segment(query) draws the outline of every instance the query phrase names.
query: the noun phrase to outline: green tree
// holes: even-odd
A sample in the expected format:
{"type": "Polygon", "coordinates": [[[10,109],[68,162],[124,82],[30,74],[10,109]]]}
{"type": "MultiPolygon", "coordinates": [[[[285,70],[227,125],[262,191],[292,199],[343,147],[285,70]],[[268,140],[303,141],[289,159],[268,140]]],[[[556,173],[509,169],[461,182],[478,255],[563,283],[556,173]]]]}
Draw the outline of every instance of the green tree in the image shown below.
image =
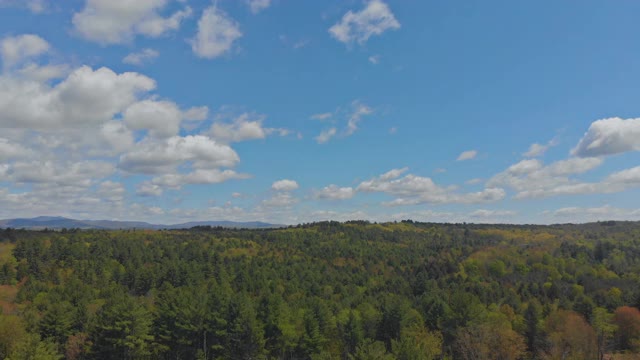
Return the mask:
{"type": "Polygon", "coordinates": [[[116,294],[111,296],[97,314],[96,324],[92,336],[95,353],[104,359],[136,359],[150,354],[150,342],[154,339],[151,334],[152,318],[151,313],[136,299],[120,292],[116,292],[116,294]]]}
{"type": "Polygon", "coordinates": [[[541,340],[541,335],[539,321],[539,313],[538,306],[536,302],[531,301],[528,305],[524,315],[525,321],[525,336],[527,348],[528,352],[534,356],[538,353],[539,347],[541,340]]]}
{"type": "Polygon", "coordinates": [[[72,333],[72,328],[74,320],[74,308],[67,300],[50,304],[40,322],[40,333],[43,339],[50,339],[59,345],[59,349],[62,349],[67,340],[68,336],[72,333]]]}
{"type": "Polygon", "coordinates": [[[0,359],[3,359],[13,352],[13,350],[19,342],[23,341],[27,334],[24,327],[23,321],[18,316],[12,315],[4,315],[0,313],[0,359]]]}
{"type": "Polygon", "coordinates": [[[440,333],[428,332],[423,326],[415,325],[403,330],[400,340],[393,340],[392,343],[393,354],[400,360],[432,360],[438,358],[442,350],[442,336],[440,333]]]}
{"type": "Polygon", "coordinates": [[[598,307],[593,310],[593,325],[597,338],[598,360],[603,360],[606,352],[607,352],[609,343],[617,327],[612,322],[613,318],[613,314],[611,314],[604,308],[598,307]]]}
{"type": "Polygon", "coordinates": [[[257,321],[257,314],[250,299],[246,294],[240,293],[232,299],[228,311],[228,323],[227,338],[226,357],[230,359],[246,360],[263,358],[265,351],[264,347],[265,343],[263,326],[257,321]]]}
{"type": "Polygon", "coordinates": [[[60,360],[64,357],[60,354],[59,354],[54,343],[47,341],[42,341],[39,336],[35,334],[32,334],[27,336],[15,346],[10,355],[4,360],[60,360]]]}
{"type": "Polygon", "coordinates": [[[375,341],[369,340],[359,346],[355,354],[350,356],[350,360],[395,360],[395,358],[392,354],[388,354],[384,343],[379,341],[375,341]]]}

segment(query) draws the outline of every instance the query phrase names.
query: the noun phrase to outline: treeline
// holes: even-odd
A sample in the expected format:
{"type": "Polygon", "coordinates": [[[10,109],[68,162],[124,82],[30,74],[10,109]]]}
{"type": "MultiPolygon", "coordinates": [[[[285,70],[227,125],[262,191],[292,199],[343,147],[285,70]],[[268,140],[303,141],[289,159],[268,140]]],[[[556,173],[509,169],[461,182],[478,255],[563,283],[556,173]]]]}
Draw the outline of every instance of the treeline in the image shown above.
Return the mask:
{"type": "Polygon", "coordinates": [[[203,227],[178,231],[46,231],[0,230],[0,359],[289,359],[576,359],[631,358],[640,351],[640,223],[626,222],[547,226],[436,224],[407,222],[378,224],[361,221],[344,223],[324,222],[270,230],[235,230],[203,227]]]}

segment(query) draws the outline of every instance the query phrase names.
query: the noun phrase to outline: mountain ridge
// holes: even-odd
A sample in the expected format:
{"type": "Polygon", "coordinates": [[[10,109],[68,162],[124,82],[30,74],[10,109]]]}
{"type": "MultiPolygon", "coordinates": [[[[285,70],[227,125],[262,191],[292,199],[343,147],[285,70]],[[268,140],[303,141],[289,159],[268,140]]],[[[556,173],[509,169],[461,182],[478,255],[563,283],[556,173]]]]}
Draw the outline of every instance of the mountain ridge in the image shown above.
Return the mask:
{"type": "Polygon", "coordinates": [[[197,221],[174,224],[156,224],[140,221],[97,220],[82,220],[58,216],[40,216],[31,218],[18,218],[4,219],[0,220],[0,228],[49,229],[59,229],[68,228],[115,230],[120,229],[176,229],[189,228],[197,226],[220,226],[228,228],[236,228],[259,229],[284,227],[286,225],[266,223],[258,221],[244,222],[238,222],[222,220],[216,221],[197,221]]]}

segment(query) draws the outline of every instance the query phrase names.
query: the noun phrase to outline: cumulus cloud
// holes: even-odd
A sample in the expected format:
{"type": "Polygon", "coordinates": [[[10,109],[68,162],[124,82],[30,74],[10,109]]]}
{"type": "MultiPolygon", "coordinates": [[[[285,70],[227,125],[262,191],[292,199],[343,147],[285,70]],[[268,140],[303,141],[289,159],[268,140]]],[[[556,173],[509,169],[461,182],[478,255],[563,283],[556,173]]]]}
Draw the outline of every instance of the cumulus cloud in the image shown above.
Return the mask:
{"type": "Polygon", "coordinates": [[[123,114],[123,120],[127,127],[133,130],[148,130],[151,135],[158,137],[170,137],[178,134],[183,120],[200,121],[207,117],[208,108],[204,107],[197,107],[182,111],[175,102],[164,100],[160,101],[156,100],[142,100],[133,104],[126,109],[123,114]]]}
{"type": "Polygon", "coordinates": [[[294,205],[300,201],[288,192],[280,192],[275,194],[270,198],[262,201],[262,208],[281,207],[289,207],[294,205]]]}
{"type": "Polygon", "coordinates": [[[360,183],[355,190],[362,192],[382,192],[396,197],[397,198],[384,204],[390,206],[397,206],[412,205],[428,203],[436,204],[459,203],[473,203],[492,202],[500,200],[505,197],[505,191],[500,188],[487,188],[481,191],[468,193],[458,193],[455,186],[442,187],[436,184],[429,177],[422,177],[411,174],[400,177],[407,169],[394,169],[382,175],[360,183]]]}
{"type": "Polygon", "coordinates": [[[235,151],[227,145],[221,144],[206,136],[200,135],[190,135],[185,137],[173,136],[166,139],[146,139],[138,143],[135,148],[120,157],[119,167],[127,172],[149,174],[173,173],[176,166],[185,162],[191,162],[194,168],[207,169],[223,167],[234,167],[239,161],[239,157],[235,151]]]}
{"type": "Polygon", "coordinates": [[[576,156],[585,157],[592,157],[612,155],[625,152],[634,151],[640,151],[640,118],[625,119],[617,118],[608,118],[593,122],[590,126],[588,130],[571,153],[576,156]]]}
{"type": "MultiPolygon", "coordinates": [[[[106,67],[95,69],[85,66],[72,69],[67,65],[42,65],[32,62],[32,58],[48,53],[48,46],[31,46],[42,42],[36,38],[18,36],[5,41],[3,62],[13,64],[0,74],[0,180],[10,186],[0,191],[3,213],[18,215],[49,214],[86,217],[92,214],[145,216],[160,213],[152,208],[141,208],[139,212],[127,203],[127,191],[119,180],[119,168],[125,175],[140,174],[144,178],[137,186],[136,193],[141,196],[159,196],[166,188],[177,189],[190,184],[214,184],[234,179],[244,179],[250,176],[231,169],[239,162],[239,156],[231,147],[204,134],[179,136],[183,121],[204,121],[208,115],[208,107],[194,107],[183,110],[174,102],[151,93],[156,87],[156,82],[147,76],[134,72],[117,73],[106,67]],[[11,190],[15,186],[22,187],[18,193],[11,190]]],[[[267,135],[272,132],[285,133],[285,129],[263,129],[267,135]]]]}
{"type": "Polygon", "coordinates": [[[4,138],[0,138],[0,161],[5,161],[27,157],[31,156],[31,150],[25,147],[21,144],[15,142],[9,139],[4,138]]]}
{"type": "Polygon", "coordinates": [[[64,64],[59,64],[55,65],[51,64],[45,65],[40,65],[33,63],[28,63],[23,66],[17,70],[17,74],[21,77],[27,80],[32,80],[38,82],[45,82],[53,79],[57,79],[61,78],[65,76],[69,73],[70,69],[68,65],[64,64]]]}
{"type": "Polygon", "coordinates": [[[123,184],[115,181],[108,180],[101,183],[100,184],[96,192],[100,197],[102,199],[110,202],[119,203],[123,202],[126,194],[126,190],[123,184]]]}
{"type": "Polygon", "coordinates": [[[241,174],[229,169],[224,170],[214,169],[196,169],[189,173],[175,173],[167,174],[156,177],[151,180],[151,184],[166,188],[172,188],[176,189],[188,184],[215,184],[224,182],[233,179],[245,179],[250,176],[247,174],[241,174]]]}
{"type": "Polygon", "coordinates": [[[369,62],[375,65],[379,64],[380,60],[380,55],[371,55],[373,56],[369,56],[368,61],[369,59],[369,62]]]}
{"type": "Polygon", "coordinates": [[[378,178],[383,181],[386,181],[398,178],[399,177],[403,174],[407,172],[409,169],[408,167],[405,167],[401,168],[393,169],[379,176],[378,178]]]}
{"type": "Polygon", "coordinates": [[[466,181],[465,184],[470,185],[474,185],[479,184],[483,182],[483,179],[479,178],[473,178],[466,181]]]}
{"type": "Polygon", "coordinates": [[[356,191],[351,187],[339,187],[335,184],[331,184],[314,193],[314,197],[317,199],[334,200],[343,200],[350,199],[354,196],[356,191]]]}
{"type": "Polygon", "coordinates": [[[472,218],[490,218],[495,219],[515,216],[517,214],[515,211],[505,210],[495,210],[479,209],[470,213],[469,216],[472,218]]]}
{"type": "Polygon", "coordinates": [[[561,195],[569,195],[620,192],[631,188],[640,187],[640,167],[631,168],[612,173],[598,182],[586,182],[573,178],[572,175],[582,174],[595,169],[603,163],[603,158],[572,158],[561,160],[545,166],[541,161],[533,159],[521,161],[511,166],[506,170],[496,175],[488,181],[488,186],[504,186],[516,190],[515,199],[535,198],[542,198],[561,195]]]}
{"type": "Polygon", "coordinates": [[[579,189],[578,182],[570,178],[571,175],[581,174],[596,168],[604,162],[599,158],[570,158],[570,159],[558,161],[546,166],[540,160],[534,159],[523,160],[511,166],[507,169],[491,178],[488,182],[488,186],[505,186],[513,189],[517,192],[515,198],[544,197],[562,193],[581,192],[585,190],[579,189]]]}
{"type": "Polygon", "coordinates": [[[31,34],[23,34],[23,35],[4,37],[0,43],[0,55],[2,58],[4,68],[9,68],[27,59],[46,53],[50,48],[49,43],[37,35],[31,34]]]}
{"type": "Polygon", "coordinates": [[[145,181],[137,186],[136,193],[137,195],[146,197],[149,196],[149,197],[154,196],[159,196],[163,194],[163,189],[160,185],[154,184],[149,181],[145,181]]]}
{"type": "Polygon", "coordinates": [[[542,214],[547,216],[553,222],[582,222],[593,221],[616,220],[627,220],[636,221],[640,219],[640,209],[629,209],[613,207],[609,205],[598,207],[568,207],[562,208],[552,211],[546,211],[542,214]]]}
{"type": "Polygon", "coordinates": [[[329,29],[329,33],[337,40],[346,44],[350,44],[356,42],[363,45],[372,35],[380,35],[386,31],[399,29],[401,25],[397,20],[387,4],[380,0],[369,0],[363,9],[357,12],[349,11],[343,16],[341,20],[329,29]]]}
{"type": "Polygon", "coordinates": [[[149,48],[145,48],[138,52],[134,52],[127,55],[122,61],[126,64],[135,65],[139,66],[152,61],[160,55],[159,51],[149,48]]]}
{"type": "Polygon", "coordinates": [[[163,17],[160,13],[166,6],[169,0],[87,0],[84,8],[73,16],[72,22],[78,34],[88,40],[104,44],[116,44],[130,42],[137,34],[152,37],[158,37],[168,32],[178,30],[183,20],[191,15],[192,11],[190,7],[186,7],[167,17],[163,17]]]}
{"type": "Polygon", "coordinates": [[[102,179],[112,174],[115,169],[114,165],[108,162],[87,160],[73,162],[73,161],[31,160],[29,161],[18,161],[10,165],[6,180],[16,183],[39,184],[44,184],[64,186],[89,187],[97,179],[102,179]]]}
{"type": "Polygon", "coordinates": [[[246,0],[246,2],[249,7],[250,11],[254,14],[256,14],[264,10],[270,6],[271,4],[271,0],[246,0]]]}
{"type": "Polygon", "coordinates": [[[263,116],[256,116],[248,113],[244,113],[234,119],[232,123],[221,123],[217,122],[212,125],[210,132],[213,138],[223,142],[237,142],[256,139],[261,139],[265,138],[268,131],[262,127],[263,116]]]}
{"type": "Polygon", "coordinates": [[[224,12],[215,6],[211,6],[204,11],[198,23],[198,31],[196,37],[190,41],[193,51],[198,57],[212,59],[221,56],[231,50],[233,43],[243,35],[240,29],[239,24],[224,12]]]}
{"type": "Polygon", "coordinates": [[[470,151],[465,151],[460,154],[457,158],[456,160],[459,161],[464,161],[474,159],[477,155],[477,151],[475,150],[468,150],[470,151]]]}
{"type": "Polygon", "coordinates": [[[298,189],[299,187],[298,183],[296,181],[288,179],[284,179],[276,181],[272,185],[272,190],[279,191],[292,191],[298,189]]]}
{"type": "Polygon", "coordinates": [[[102,67],[95,71],[86,65],[73,71],[66,79],[52,87],[46,83],[8,77],[0,77],[0,114],[0,126],[12,128],[47,129],[65,127],[83,127],[102,124],[110,120],[115,116],[137,100],[139,94],[147,92],[154,89],[156,85],[154,80],[143,75],[135,73],[129,73],[117,74],[110,69],[102,67]]]}

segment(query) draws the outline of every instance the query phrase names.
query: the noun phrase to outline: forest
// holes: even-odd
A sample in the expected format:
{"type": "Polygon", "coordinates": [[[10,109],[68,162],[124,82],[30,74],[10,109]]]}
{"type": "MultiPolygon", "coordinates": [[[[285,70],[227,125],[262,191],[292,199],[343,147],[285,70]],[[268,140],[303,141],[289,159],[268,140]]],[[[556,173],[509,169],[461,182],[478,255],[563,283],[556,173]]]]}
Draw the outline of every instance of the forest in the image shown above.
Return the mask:
{"type": "Polygon", "coordinates": [[[93,230],[31,231],[9,228],[0,230],[0,359],[168,359],[399,359],[403,360],[454,359],[472,360],[563,359],[637,359],[640,348],[640,222],[604,222],[574,225],[491,225],[423,223],[408,221],[375,224],[365,221],[311,223],[275,229],[248,230],[202,227],[180,230],[93,230]]]}

